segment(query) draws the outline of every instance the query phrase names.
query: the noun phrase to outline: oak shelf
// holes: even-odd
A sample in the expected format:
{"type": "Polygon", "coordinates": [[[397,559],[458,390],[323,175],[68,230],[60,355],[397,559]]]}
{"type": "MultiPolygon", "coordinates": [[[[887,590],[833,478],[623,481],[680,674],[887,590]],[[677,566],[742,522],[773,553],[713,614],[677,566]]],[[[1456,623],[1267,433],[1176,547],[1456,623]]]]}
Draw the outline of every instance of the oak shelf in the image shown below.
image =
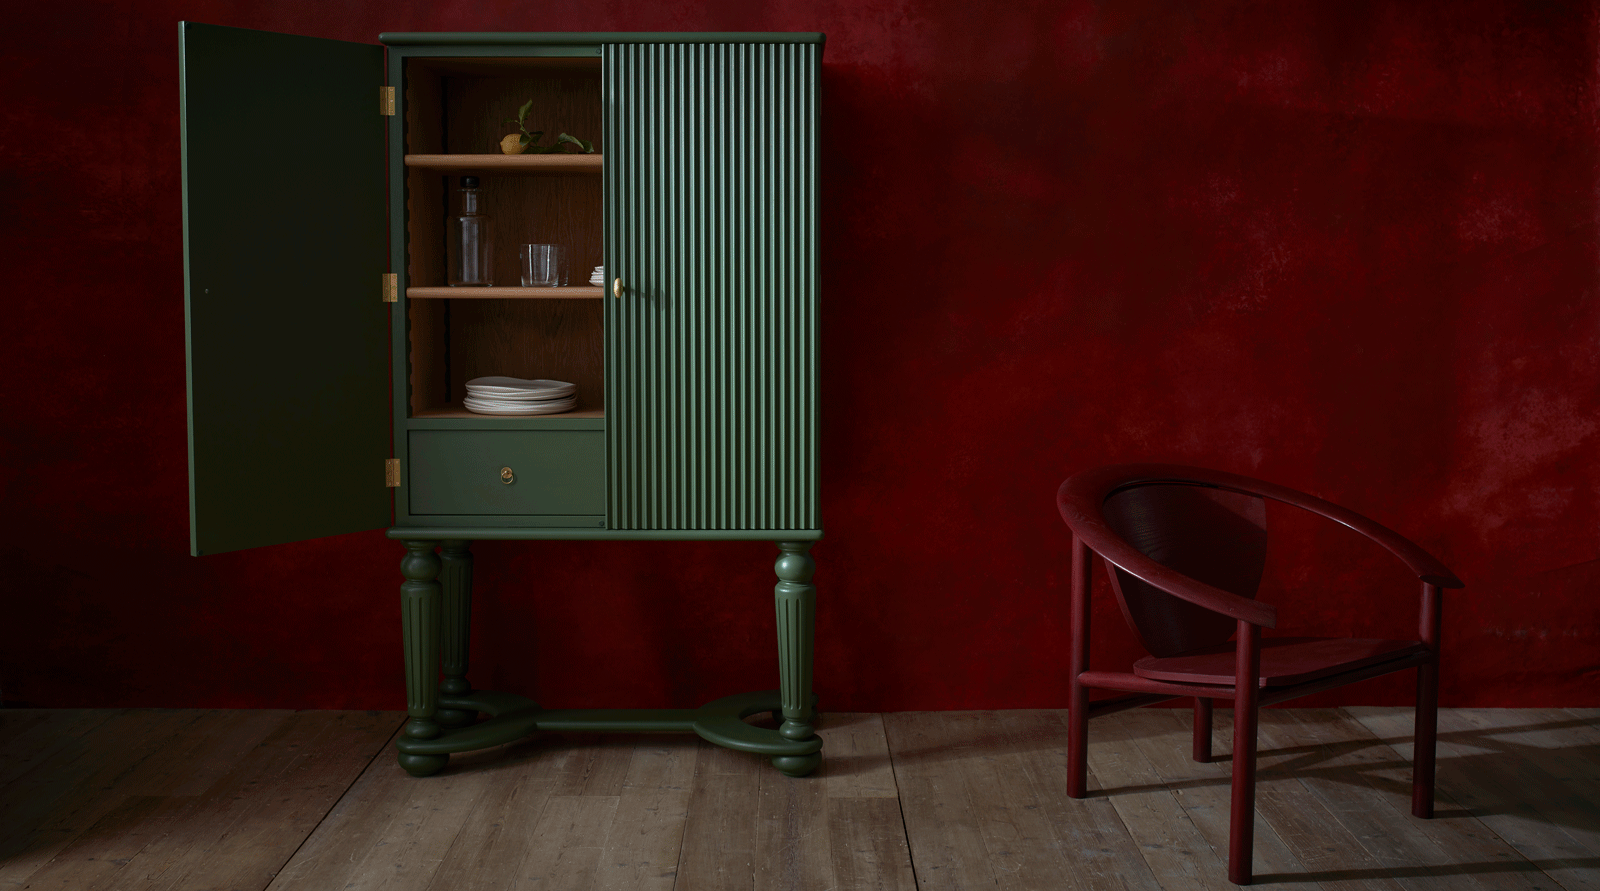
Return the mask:
{"type": "Polygon", "coordinates": [[[536,155],[476,154],[405,154],[404,161],[406,167],[432,171],[444,174],[522,175],[568,175],[579,174],[600,175],[603,171],[603,156],[597,153],[591,154],[552,153],[536,155]]]}

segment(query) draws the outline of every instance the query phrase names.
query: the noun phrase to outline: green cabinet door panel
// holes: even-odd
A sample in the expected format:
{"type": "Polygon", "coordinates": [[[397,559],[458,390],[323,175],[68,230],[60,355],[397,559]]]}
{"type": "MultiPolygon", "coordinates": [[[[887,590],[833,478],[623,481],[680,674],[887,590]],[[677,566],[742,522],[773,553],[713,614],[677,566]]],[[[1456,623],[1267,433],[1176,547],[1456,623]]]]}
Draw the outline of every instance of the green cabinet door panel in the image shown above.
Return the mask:
{"type": "Polygon", "coordinates": [[[424,430],[409,433],[409,498],[411,515],[603,515],[605,506],[605,444],[603,431],[484,431],[424,430]]]}
{"type": "Polygon", "coordinates": [[[181,128],[192,551],[212,553],[381,527],[390,523],[391,499],[383,479],[389,450],[388,305],[381,302],[381,276],[387,269],[384,118],[378,113],[383,47],[182,22],[180,29],[181,128]]]}
{"type": "Polygon", "coordinates": [[[621,298],[606,298],[606,380],[611,528],[638,530],[818,529],[818,77],[822,48],[820,41],[787,43],[607,43],[602,47],[607,155],[604,177],[606,273],[624,284],[621,298]]]}

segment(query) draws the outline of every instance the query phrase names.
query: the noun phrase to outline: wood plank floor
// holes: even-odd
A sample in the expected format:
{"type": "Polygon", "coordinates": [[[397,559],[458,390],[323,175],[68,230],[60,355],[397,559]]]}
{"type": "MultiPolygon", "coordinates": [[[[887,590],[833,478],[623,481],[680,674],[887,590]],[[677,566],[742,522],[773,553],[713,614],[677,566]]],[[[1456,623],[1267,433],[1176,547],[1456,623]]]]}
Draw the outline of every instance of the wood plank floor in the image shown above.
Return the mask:
{"type": "MultiPolygon", "coordinates": [[[[1148,709],[1097,719],[1091,726],[1091,798],[1066,798],[1064,711],[835,714],[824,717],[825,766],[811,779],[787,780],[760,758],[718,749],[691,737],[546,735],[457,759],[439,777],[413,780],[395,766],[391,745],[400,713],[142,710],[0,710],[0,889],[451,889],[658,889],[664,891],[879,889],[1225,889],[1229,764],[1190,762],[1187,711],[1148,709]]],[[[1263,711],[1255,857],[1258,886],[1292,889],[1600,889],[1600,709],[1446,710],[1441,714],[1437,818],[1424,822],[1409,817],[1410,716],[1404,708],[1263,711]]],[[[1228,712],[1217,710],[1217,752],[1228,750],[1228,712]]]]}

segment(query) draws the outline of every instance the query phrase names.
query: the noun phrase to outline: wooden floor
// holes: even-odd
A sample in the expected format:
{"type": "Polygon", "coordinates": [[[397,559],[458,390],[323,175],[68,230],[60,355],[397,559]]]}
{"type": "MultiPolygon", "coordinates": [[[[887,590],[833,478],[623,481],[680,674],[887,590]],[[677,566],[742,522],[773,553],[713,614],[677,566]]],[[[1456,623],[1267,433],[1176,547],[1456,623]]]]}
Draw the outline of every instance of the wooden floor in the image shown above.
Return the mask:
{"type": "MultiPolygon", "coordinates": [[[[1224,889],[1229,765],[1190,762],[1186,711],[1144,710],[1098,719],[1091,726],[1091,799],[1065,797],[1063,711],[840,714],[825,716],[825,767],[811,779],[787,780],[761,760],[679,736],[545,736],[458,759],[439,777],[413,780],[395,766],[391,745],[399,713],[247,711],[52,711],[0,710],[0,888],[119,889],[663,889],[1224,889]]],[[[1409,713],[1398,708],[1263,711],[1255,868],[1260,886],[1297,889],[1600,889],[1600,710],[1446,710],[1441,717],[1438,818],[1422,822],[1409,817],[1409,713]]],[[[1217,711],[1217,750],[1227,750],[1228,713],[1217,711]]]]}

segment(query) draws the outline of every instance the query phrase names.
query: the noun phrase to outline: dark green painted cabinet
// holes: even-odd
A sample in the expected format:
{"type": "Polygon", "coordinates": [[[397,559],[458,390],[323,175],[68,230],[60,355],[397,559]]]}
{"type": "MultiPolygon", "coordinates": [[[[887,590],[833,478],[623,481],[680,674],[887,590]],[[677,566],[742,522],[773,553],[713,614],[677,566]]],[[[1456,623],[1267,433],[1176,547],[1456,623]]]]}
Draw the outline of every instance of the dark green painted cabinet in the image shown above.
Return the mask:
{"type": "Polygon", "coordinates": [[[818,498],[818,91],[822,34],[386,34],[373,46],[185,23],[180,25],[192,535],[196,555],[379,527],[404,544],[402,601],[411,720],[399,744],[402,765],[418,776],[438,771],[450,755],[542,729],[678,729],[771,758],[785,772],[800,776],[818,763],[810,678],[814,593],[809,545],[822,536],[818,498]],[[465,673],[473,539],[766,539],[778,543],[775,566],[781,690],[728,698],[696,710],[551,712],[519,697],[472,690],[465,673]],[[481,178],[497,250],[492,288],[449,288],[449,226],[460,176],[481,178]],[[489,374],[576,382],[579,404],[561,415],[501,417],[465,410],[465,381],[489,374]],[[525,103],[531,128],[592,140],[595,154],[503,154],[498,144],[525,103]],[[564,245],[569,286],[521,287],[516,248],[532,242],[564,245]],[[781,724],[765,731],[741,719],[770,710],[781,724]]]}

